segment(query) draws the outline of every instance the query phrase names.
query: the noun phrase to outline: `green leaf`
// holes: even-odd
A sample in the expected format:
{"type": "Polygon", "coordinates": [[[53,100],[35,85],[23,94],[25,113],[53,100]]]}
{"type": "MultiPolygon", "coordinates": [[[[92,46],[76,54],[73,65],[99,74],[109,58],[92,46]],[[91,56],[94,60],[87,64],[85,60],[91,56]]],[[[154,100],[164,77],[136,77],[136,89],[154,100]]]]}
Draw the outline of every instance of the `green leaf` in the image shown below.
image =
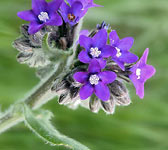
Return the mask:
{"type": "Polygon", "coordinates": [[[67,148],[75,150],[90,150],[87,147],[72,139],[68,137],[63,135],[56,130],[51,124],[50,121],[49,121],[52,116],[52,114],[51,112],[42,110],[37,112],[32,112],[25,104],[24,110],[25,122],[28,127],[37,135],[43,140],[47,143],[48,143],[53,146],[64,146],[67,148]]]}
{"type": "Polygon", "coordinates": [[[42,46],[43,50],[47,53],[50,51],[50,47],[48,42],[49,34],[50,33],[46,33],[43,38],[42,41],[42,46]]]}

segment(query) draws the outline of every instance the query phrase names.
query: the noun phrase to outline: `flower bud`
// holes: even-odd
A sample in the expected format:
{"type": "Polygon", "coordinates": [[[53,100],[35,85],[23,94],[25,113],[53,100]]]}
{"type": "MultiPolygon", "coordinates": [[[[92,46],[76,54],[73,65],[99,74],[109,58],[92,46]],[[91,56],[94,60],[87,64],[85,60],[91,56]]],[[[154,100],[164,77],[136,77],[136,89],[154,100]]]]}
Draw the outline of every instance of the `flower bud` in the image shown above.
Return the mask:
{"type": "Polygon", "coordinates": [[[59,104],[64,105],[68,104],[72,101],[71,100],[68,90],[66,93],[60,95],[58,102],[59,104]]]}
{"type": "Polygon", "coordinates": [[[17,49],[18,51],[23,52],[32,52],[32,48],[30,44],[29,44],[25,38],[21,38],[16,40],[13,42],[13,47],[17,49]]]}
{"type": "Polygon", "coordinates": [[[108,31],[111,31],[111,27],[110,24],[106,24],[106,22],[104,20],[101,24],[97,24],[97,29],[99,30],[104,29],[108,31]]]}
{"type": "Polygon", "coordinates": [[[67,86],[67,82],[64,80],[58,83],[53,85],[51,89],[53,91],[54,91],[59,95],[64,94],[62,93],[66,93],[67,89],[66,84],[67,86]]]}
{"type": "Polygon", "coordinates": [[[101,104],[100,106],[100,101],[96,96],[92,96],[90,99],[89,103],[89,107],[92,112],[97,113],[99,111],[101,104]]]}
{"type": "Polygon", "coordinates": [[[128,92],[128,91],[124,84],[121,82],[117,80],[114,81],[114,82],[109,85],[109,86],[111,93],[112,97],[114,97],[116,104],[116,105],[120,105],[125,106],[129,105],[131,102],[128,92]]]}
{"type": "Polygon", "coordinates": [[[62,81],[58,83],[56,81],[54,84],[51,89],[52,91],[57,93],[57,95],[60,95],[59,99],[58,103],[59,101],[59,104],[63,104],[65,105],[73,103],[77,100],[79,99],[79,92],[80,86],[77,86],[80,84],[76,84],[73,78],[72,77],[72,73],[68,73],[68,75],[66,75],[62,81]]]}
{"type": "Polygon", "coordinates": [[[111,96],[111,99],[107,101],[101,101],[101,105],[104,111],[108,114],[113,114],[115,111],[115,102],[113,98],[111,96]]]}

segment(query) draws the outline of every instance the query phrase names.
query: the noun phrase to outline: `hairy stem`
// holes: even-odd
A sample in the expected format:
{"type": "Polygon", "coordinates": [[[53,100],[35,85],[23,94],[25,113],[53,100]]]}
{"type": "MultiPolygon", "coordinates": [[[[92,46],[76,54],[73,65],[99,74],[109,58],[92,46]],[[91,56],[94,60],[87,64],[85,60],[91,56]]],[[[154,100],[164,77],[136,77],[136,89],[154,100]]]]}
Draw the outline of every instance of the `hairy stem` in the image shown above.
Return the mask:
{"type": "MultiPolygon", "coordinates": [[[[45,79],[40,82],[21,102],[21,103],[27,104],[30,108],[35,109],[36,109],[40,107],[56,96],[57,96],[56,93],[51,91],[51,88],[54,82],[55,82],[59,83],[62,78],[66,75],[67,71],[66,69],[70,69],[70,68],[75,61],[76,51],[76,45],[77,47],[76,41],[77,41],[79,37],[79,33],[81,29],[83,21],[81,20],[75,30],[73,40],[74,38],[74,42],[72,47],[73,53],[71,56],[65,55],[64,54],[61,58],[61,63],[58,63],[55,67],[54,71],[45,79]]],[[[14,107],[10,107],[1,117],[0,115],[0,133],[4,132],[5,131],[15,125],[24,120],[24,115],[23,117],[22,113],[14,113],[15,109],[14,107]]]]}
{"type": "MultiPolygon", "coordinates": [[[[55,92],[51,92],[51,88],[54,82],[58,82],[62,79],[65,74],[66,71],[63,69],[67,68],[64,66],[68,65],[66,63],[66,61],[67,58],[62,60],[62,63],[58,64],[57,65],[55,69],[48,78],[43,81],[41,81],[37,87],[30,92],[30,94],[23,99],[22,102],[28,105],[30,108],[35,109],[39,108],[40,107],[47,102],[56,96],[55,92]]],[[[23,121],[24,118],[22,114],[16,113],[14,113],[14,107],[10,107],[9,110],[7,110],[5,114],[0,117],[0,133],[1,133],[5,131],[11,127],[23,121]]]]}

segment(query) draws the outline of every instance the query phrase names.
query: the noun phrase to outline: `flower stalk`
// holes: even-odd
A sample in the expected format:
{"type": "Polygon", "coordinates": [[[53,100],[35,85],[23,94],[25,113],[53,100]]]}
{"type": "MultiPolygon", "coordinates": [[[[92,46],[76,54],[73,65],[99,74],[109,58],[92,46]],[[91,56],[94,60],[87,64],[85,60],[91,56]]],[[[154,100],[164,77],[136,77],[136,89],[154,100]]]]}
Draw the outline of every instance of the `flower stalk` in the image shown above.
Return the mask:
{"type": "MultiPolygon", "coordinates": [[[[51,91],[51,88],[54,82],[59,83],[65,75],[66,74],[66,70],[63,69],[66,68],[67,62],[67,57],[64,57],[64,58],[60,64],[57,64],[57,67],[45,81],[41,81],[35,88],[25,99],[21,100],[21,103],[27,104],[30,108],[35,109],[39,108],[40,107],[56,96],[57,96],[56,93],[51,91]],[[57,79],[58,77],[59,75],[59,79],[57,79]]],[[[13,106],[11,106],[6,112],[3,116],[0,117],[0,133],[1,133],[12,127],[21,122],[24,120],[22,113],[18,113],[14,111],[15,107],[13,106]]],[[[19,101],[18,103],[20,103],[19,101]]]]}

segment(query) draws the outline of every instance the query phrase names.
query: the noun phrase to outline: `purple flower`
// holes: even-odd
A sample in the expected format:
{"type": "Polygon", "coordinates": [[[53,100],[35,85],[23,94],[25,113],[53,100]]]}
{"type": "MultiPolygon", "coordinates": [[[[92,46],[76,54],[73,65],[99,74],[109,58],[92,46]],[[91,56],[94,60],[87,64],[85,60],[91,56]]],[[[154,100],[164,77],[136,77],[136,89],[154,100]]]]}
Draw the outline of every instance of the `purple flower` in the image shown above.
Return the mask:
{"type": "Polygon", "coordinates": [[[58,26],[62,25],[62,18],[58,15],[57,10],[58,10],[60,6],[63,1],[64,0],[53,0],[53,1],[48,3],[44,0],[32,0],[32,10],[28,10],[20,12],[17,13],[18,17],[20,17],[22,19],[30,22],[29,28],[28,30],[29,34],[34,34],[40,30],[42,28],[47,25],[50,26],[58,26]]]}
{"type": "Polygon", "coordinates": [[[83,100],[87,99],[89,97],[94,93],[100,99],[104,101],[105,101],[109,100],[110,96],[110,92],[108,87],[107,84],[112,83],[116,78],[116,74],[114,72],[110,71],[105,71],[101,72],[101,68],[98,62],[99,61],[94,60],[93,59],[89,65],[88,72],[78,72],[74,74],[74,79],[78,82],[82,83],[83,85],[80,90],[80,98],[83,100]]]}
{"type": "Polygon", "coordinates": [[[133,63],[137,61],[138,59],[138,57],[134,54],[130,53],[129,51],[133,44],[134,40],[132,37],[127,37],[120,40],[118,36],[116,31],[114,29],[110,34],[109,36],[111,45],[117,50],[117,54],[113,57],[112,56],[112,60],[116,62],[122,70],[125,70],[124,64],[127,63],[133,63]]]}
{"type": "Polygon", "coordinates": [[[92,61],[90,60],[96,59],[99,63],[102,69],[103,68],[106,66],[106,60],[102,59],[104,58],[108,58],[108,57],[116,55],[116,49],[109,45],[106,45],[108,36],[107,31],[104,29],[101,30],[99,30],[97,34],[92,38],[88,37],[84,35],[81,35],[79,39],[80,46],[84,47],[86,49],[81,51],[78,57],[81,62],[85,63],[89,63],[92,61]]]}
{"type": "Polygon", "coordinates": [[[103,7],[100,5],[98,5],[93,2],[93,0],[67,0],[67,1],[71,6],[74,2],[78,1],[82,3],[84,9],[87,9],[93,7],[103,7]]]}
{"type": "MultiPolygon", "coordinates": [[[[82,35],[89,36],[89,32],[90,34],[89,30],[88,30],[84,29],[86,30],[81,30],[79,34],[81,36],[82,35]]],[[[79,40],[75,43],[78,45],[79,44],[79,40]]]]}
{"type": "Polygon", "coordinates": [[[86,30],[81,30],[80,33],[80,35],[83,35],[88,36],[90,32],[88,31],[90,30],[88,30],[84,29],[86,30]]]}
{"type": "Polygon", "coordinates": [[[156,71],[154,67],[146,64],[147,63],[147,59],[149,51],[149,49],[147,48],[144,53],[140,60],[129,70],[133,73],[129,76],[129,77],[133,83],[136,89],[136,93],[142,100],[144,96],[144,83],[155,74],[156,71]]]}
{"type": "Polygon", "coordinates": [[[75,3],[71,3],[73,4],[69,6],[70,5],[67,5],[64,1],[62,4],[60,8],[61,9],[60,12],[63,18],[65,23],[67,23],[67,22],[72,26],[73,26],[78,23],[81,18],[85,15],[87,11],[83,9],[83,6],[81,2],[77,1],[73,2],[75,3]]]}

